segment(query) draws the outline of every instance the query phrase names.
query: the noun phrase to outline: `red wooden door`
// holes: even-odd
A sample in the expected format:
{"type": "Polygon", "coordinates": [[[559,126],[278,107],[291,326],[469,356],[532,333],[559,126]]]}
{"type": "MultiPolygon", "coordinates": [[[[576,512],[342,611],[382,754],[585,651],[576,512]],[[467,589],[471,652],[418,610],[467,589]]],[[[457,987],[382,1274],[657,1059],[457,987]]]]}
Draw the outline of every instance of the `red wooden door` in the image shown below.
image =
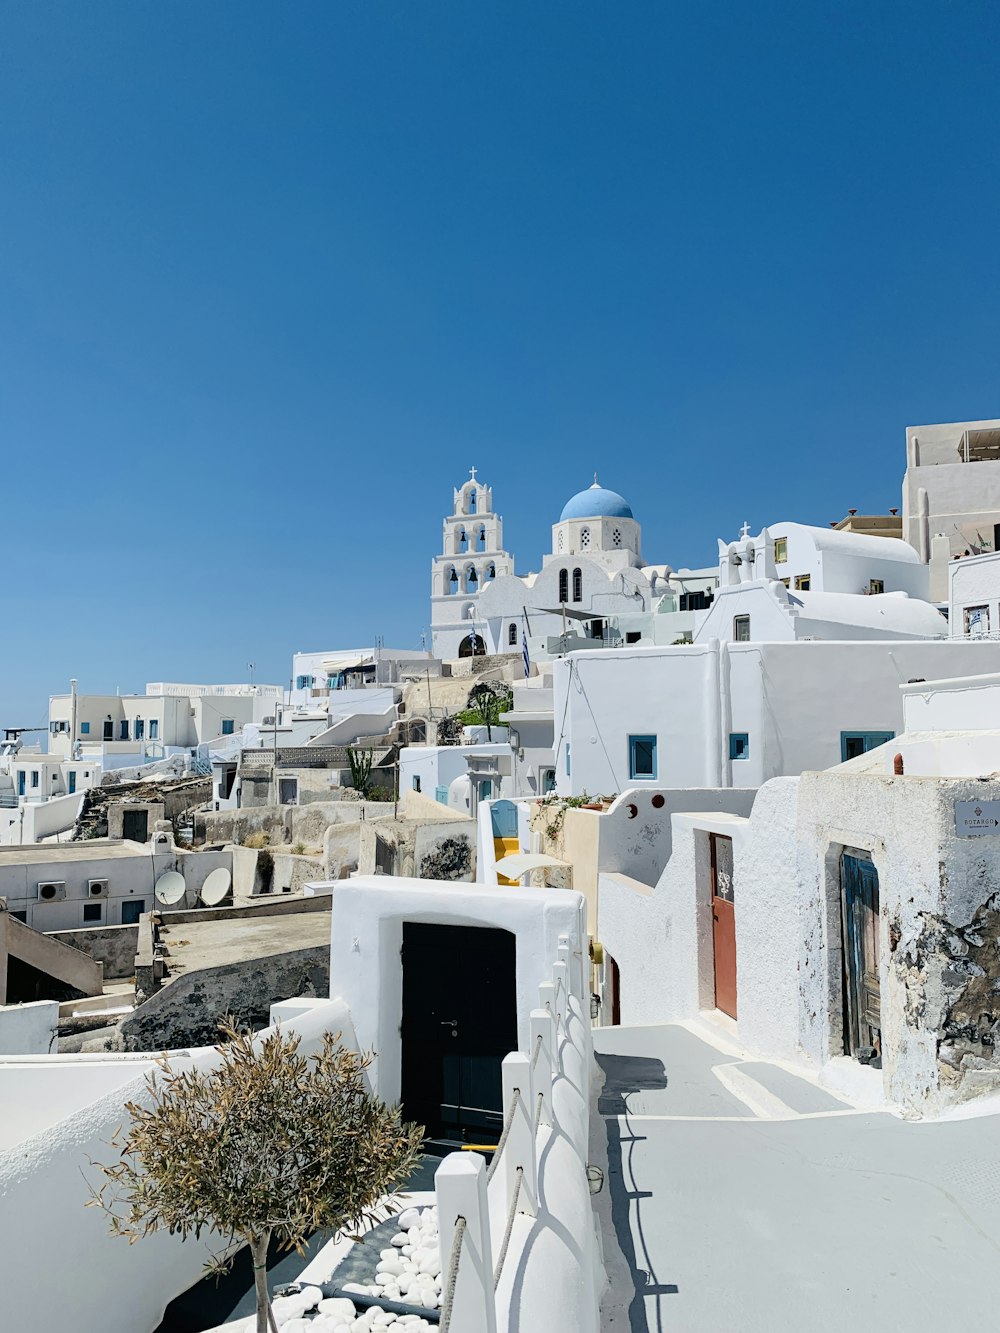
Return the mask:
{"type": "Polygon", "coordinates": [[[732,839],[721,835],[711,834],[711,879],[715,981],[715,1006],[735,1019],[737,1015],[737,982],[732,839]]]}

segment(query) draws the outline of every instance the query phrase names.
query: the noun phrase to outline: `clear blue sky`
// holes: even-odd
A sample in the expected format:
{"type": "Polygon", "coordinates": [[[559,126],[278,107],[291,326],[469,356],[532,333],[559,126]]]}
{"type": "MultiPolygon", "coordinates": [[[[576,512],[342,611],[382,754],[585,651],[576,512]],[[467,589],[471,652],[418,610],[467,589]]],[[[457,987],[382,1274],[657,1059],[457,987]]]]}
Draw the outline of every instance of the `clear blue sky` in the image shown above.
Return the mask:
{"type": "Polygon", "coordinates": [[[899,502],[906,424],[999,415],[1000,176],[996,73],[1000,12],[992,3],[785,3],[321,0],[317,3],[8,0],[0,13],[0,420],[4,568],[0,588],[0,724],[34,724],[73,674],[85,690],[141,688],[146,679],[242,680],[251,659],[261,680],[287,680],[292,651],[371,642],[416,646],[428,622],[429,568],[453,486],[474,462],[493,487],[520,570],[536,567],[564,499],[592,478],[626,494],[643,524],[646,557],[679,565],[714,560],[715,537],[786,517],[826,524],[851,507],[879,511],[899,502]]]}

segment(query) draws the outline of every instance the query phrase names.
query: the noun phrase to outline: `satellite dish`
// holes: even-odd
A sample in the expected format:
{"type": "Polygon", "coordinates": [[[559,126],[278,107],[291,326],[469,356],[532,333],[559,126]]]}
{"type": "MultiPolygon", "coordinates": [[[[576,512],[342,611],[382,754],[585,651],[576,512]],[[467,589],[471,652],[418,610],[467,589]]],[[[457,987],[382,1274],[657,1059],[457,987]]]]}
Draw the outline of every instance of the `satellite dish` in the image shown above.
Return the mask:
{"type": "Polygon", "coordinates": [[[222,866],[209,873],[201,889],[200,897],[203,904],[207,906],[213,906],[220,905],[229,893],[231,885],[231,872],[222,866]]]}
{"type": "Polygon", "coordinates": [[[185,881],[183,875],[176,871],[167,871],[158,878],[154,886],[154,892],[157,902],[164,905],[172,905],[182,900],[186,891],[185,881]]]}

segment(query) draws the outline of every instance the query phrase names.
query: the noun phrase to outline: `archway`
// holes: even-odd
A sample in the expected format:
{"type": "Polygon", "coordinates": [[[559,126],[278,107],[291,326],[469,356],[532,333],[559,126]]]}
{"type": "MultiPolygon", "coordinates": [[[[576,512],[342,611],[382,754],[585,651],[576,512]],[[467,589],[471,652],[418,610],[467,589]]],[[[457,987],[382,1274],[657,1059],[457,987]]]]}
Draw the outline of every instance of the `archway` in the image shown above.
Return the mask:
{"type": "Polygon", "coordinates": [[[459,657],[463,658],[475,656],[485,655],[486,651],[485,643],[480,635],[476,634],[463,636],[459,648],[459,657]]]}

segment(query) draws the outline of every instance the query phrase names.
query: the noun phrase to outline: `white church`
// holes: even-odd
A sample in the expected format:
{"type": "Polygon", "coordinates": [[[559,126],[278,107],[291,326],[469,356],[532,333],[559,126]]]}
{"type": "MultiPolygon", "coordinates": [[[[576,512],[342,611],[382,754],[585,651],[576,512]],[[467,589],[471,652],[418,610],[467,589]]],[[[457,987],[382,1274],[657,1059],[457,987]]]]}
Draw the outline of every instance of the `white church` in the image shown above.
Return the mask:
{"type": "Polygon", "coordinates": [[[515,575],[513,557],[502,546],[502,519],[493,512],[492,489],[477,478],[473,467],[470,479],[454,492],[454,510],[444,521],[443,552],[432,560],[432,635],[434,656],[447,660],[481,654],[521,653],[526,640],[531,660],[547,660],[563,652],[584,647],[654,644],[691,636],[695,612],[708,608],[718,581],[718,569],[673,571],[667,564],[649,564],[642,558],[641,529],[626,498],[598,483],[569,498],[552,530],[551,553],[544,555],[540,573],[515,575]]]}

